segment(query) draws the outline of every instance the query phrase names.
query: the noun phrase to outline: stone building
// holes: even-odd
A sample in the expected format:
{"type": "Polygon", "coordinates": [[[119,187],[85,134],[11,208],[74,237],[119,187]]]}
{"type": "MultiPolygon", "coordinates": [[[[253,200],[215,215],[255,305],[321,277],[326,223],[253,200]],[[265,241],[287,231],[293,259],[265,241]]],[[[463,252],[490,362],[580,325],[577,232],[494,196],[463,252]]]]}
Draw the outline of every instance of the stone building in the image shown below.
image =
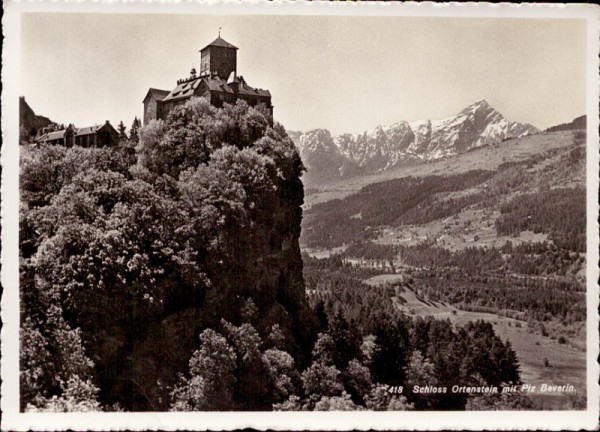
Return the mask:
{"type": "Polygon", "coordinates": [[[178,80],[175,88],[171,91],[150,88],[143,101],[144,105],[144,125],[153,119],[164,119],[174,107],[185,102],[193,96],[204,97],[214,106],[220,107],[225,103],[233,104],[239,99],[245,100],[250,106],[264,104],[272,119],[273,113],[273,107],[271,101],[271,93],[267,90],[254,88],[247,84],[243,76],[237,76],[237,47],[223,40],[220,36],[201,50],[200,75],[193,67],[188,78],[178,80]]]}
{"type": "Polygon", "coordinates": [[[144,107],[143,124],[147,124],[152,119],[164,118],[163,108],[162,101],[170,92],[166,90],[161,90],[153,88],[150,88],[147,93],[143,101],[144,107]]]}
{"type": "Polygon", "coordinates": [[[69,125],[66,129],[58,130],[43,130],[41,136],[36,139],[36,143],[43,143],[51,145],[63,145],[68,147],[72,147],[75,142],[75,137],[76,131],[73,126],[74,125],[69,125]]]}
{"type": "Polygon", "coordinates": [[[75,138],[75,144],[84,147],[96,147],[113,146],[119,143],[119,134],[107,120],[103,125],[98,125],[81,128],[78,129],[75,138]]]}
{"type": "Polygon", "coordinates": [[[65,129],[45,132],[40,137],[36,139],[36,143],[41,143],[53,145],[63,145],[69,147],[76,145],[83,147],[94,147],[113,146],[117,144],[119,140],[119,134],[107,120],[103,125],[97,125],[75,129],[71,124],[65,129]]]}

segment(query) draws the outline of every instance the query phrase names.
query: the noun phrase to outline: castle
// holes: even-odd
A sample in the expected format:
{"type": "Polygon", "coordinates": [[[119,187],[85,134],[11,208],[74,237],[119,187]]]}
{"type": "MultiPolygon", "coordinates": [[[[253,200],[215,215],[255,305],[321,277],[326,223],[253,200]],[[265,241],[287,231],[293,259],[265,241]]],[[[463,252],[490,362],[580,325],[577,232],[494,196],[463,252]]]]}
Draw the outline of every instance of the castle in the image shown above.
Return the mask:
{"type": "Polygon", "coordinates": [[[273,115],[273,107],[271,103],[271,93],[267,90],[254,88],[248,85],[242,76],[237,75],[237,48],[220,37],[220,32],[218,37],[210,44],[200,50],[201,55],[200,72],[198,76],[195,67],[191,69],[189,78],[177,80],[177,86],[171,91],[161,90],[153,88],[149,89],[143,101],[144,105],[143,125],[154,119],[164,119],[175,106],[182,104],[194,96],[206,98],[213,106],[220,107],[225,103],[233,104],[239,99],[246,101],[251,107],[262,103],[267,109],[272,119],[273,115]]]}

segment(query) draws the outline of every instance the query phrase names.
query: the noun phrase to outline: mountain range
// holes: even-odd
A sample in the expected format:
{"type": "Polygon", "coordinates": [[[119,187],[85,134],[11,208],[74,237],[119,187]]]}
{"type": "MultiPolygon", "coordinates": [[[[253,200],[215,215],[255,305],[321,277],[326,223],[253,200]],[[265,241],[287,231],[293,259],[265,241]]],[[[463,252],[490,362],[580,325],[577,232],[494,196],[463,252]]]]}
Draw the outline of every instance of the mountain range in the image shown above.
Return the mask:
{"type": "Polygon", "coordinates": [[[402,121],[384,126],[380,125],[361,134],[342,134],[334,137],[327,129],[317,129],[306,132],[288,132],[298,148],[307,170],[303,178],[305,183],[313,185],[338,179],[383,171],[408,163],[434,160],[463,153],[482,146],[499,143],[509,138],[515,138],[538,133],[538,129],[529,124],[509,121],[483,99],[468,106],[455,115],[441,120],[422,120],[411,122],[402,121]]]}

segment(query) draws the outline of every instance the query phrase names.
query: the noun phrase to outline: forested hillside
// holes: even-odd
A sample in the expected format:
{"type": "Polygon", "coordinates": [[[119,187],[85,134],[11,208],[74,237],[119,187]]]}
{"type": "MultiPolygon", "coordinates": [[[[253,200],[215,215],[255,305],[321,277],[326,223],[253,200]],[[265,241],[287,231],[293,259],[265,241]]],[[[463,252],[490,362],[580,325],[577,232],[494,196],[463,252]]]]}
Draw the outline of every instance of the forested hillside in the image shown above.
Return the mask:
{"type": "MultiPolygon", "coordinates": [[[[402,387],[402,400],[405,409],[432,409],[436,410],[479,409],[486,405],[499,409],[530,409],[535,406],[529,398],[516,394],[509,398],[495,394],[463,394],[450,391],[453,385],[478,386],[500,386],[521,381],[519,362],[509,342],[503,341],[497,336],[489,322],[475,321],[459,327],[446,320],[440,320],[429,317],[410,317],[401,312],[395,304],[402,301],[403,286],[386,284],[378,287],[365,284],[361,279],[373,273],[344,263],[339,257],[316,259],[304,255],[307,290],[318,314],[321,328],[326,328],[335,340],[340,331],[338,327],[348,328],[345,333],[349,335],[341,359],[349,358],[347,352],[362,352],[364,364],[369,365],[371,380],[402,387]],[[415,391],[415,386],[422,388],[435,388],[431,391],[415,391]],[[363,335],[363,343],[359,346],[359,335],[363,335]],[[349,321],[343,321],[341,317],[348,317],[349,321]]],[[[360,401],[351,390],[352,399],[360,401]]],[[[375,388],[381,395],[386,393],[375,388]]],[[[369,398],[365,406],[369,407],[369,398]]]]}
{"type": "Polygon", "coordinates": [[[587,116],[583,115],[574,119],[573,122],[565,123],[551,127],[545,130],[548,132],[552,132],[564,130],[570,130],[581,129],[585,130],[587,123],[587,116]]]}

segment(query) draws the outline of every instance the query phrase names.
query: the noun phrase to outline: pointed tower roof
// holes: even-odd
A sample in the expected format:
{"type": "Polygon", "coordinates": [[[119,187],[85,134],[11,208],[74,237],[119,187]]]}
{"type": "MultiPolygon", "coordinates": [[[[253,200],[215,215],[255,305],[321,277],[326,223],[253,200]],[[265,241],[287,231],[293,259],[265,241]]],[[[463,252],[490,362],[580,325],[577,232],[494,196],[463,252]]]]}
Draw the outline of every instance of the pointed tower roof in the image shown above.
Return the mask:
{"type": "Polygon", "coordinates": [[[238,48],[235,46],[222,39],[219,35],[215,40],[200,50],[201,51],[203,51],[208,48],[212,46],[227,48],[233,49],[237,50],[238,48]]]}

